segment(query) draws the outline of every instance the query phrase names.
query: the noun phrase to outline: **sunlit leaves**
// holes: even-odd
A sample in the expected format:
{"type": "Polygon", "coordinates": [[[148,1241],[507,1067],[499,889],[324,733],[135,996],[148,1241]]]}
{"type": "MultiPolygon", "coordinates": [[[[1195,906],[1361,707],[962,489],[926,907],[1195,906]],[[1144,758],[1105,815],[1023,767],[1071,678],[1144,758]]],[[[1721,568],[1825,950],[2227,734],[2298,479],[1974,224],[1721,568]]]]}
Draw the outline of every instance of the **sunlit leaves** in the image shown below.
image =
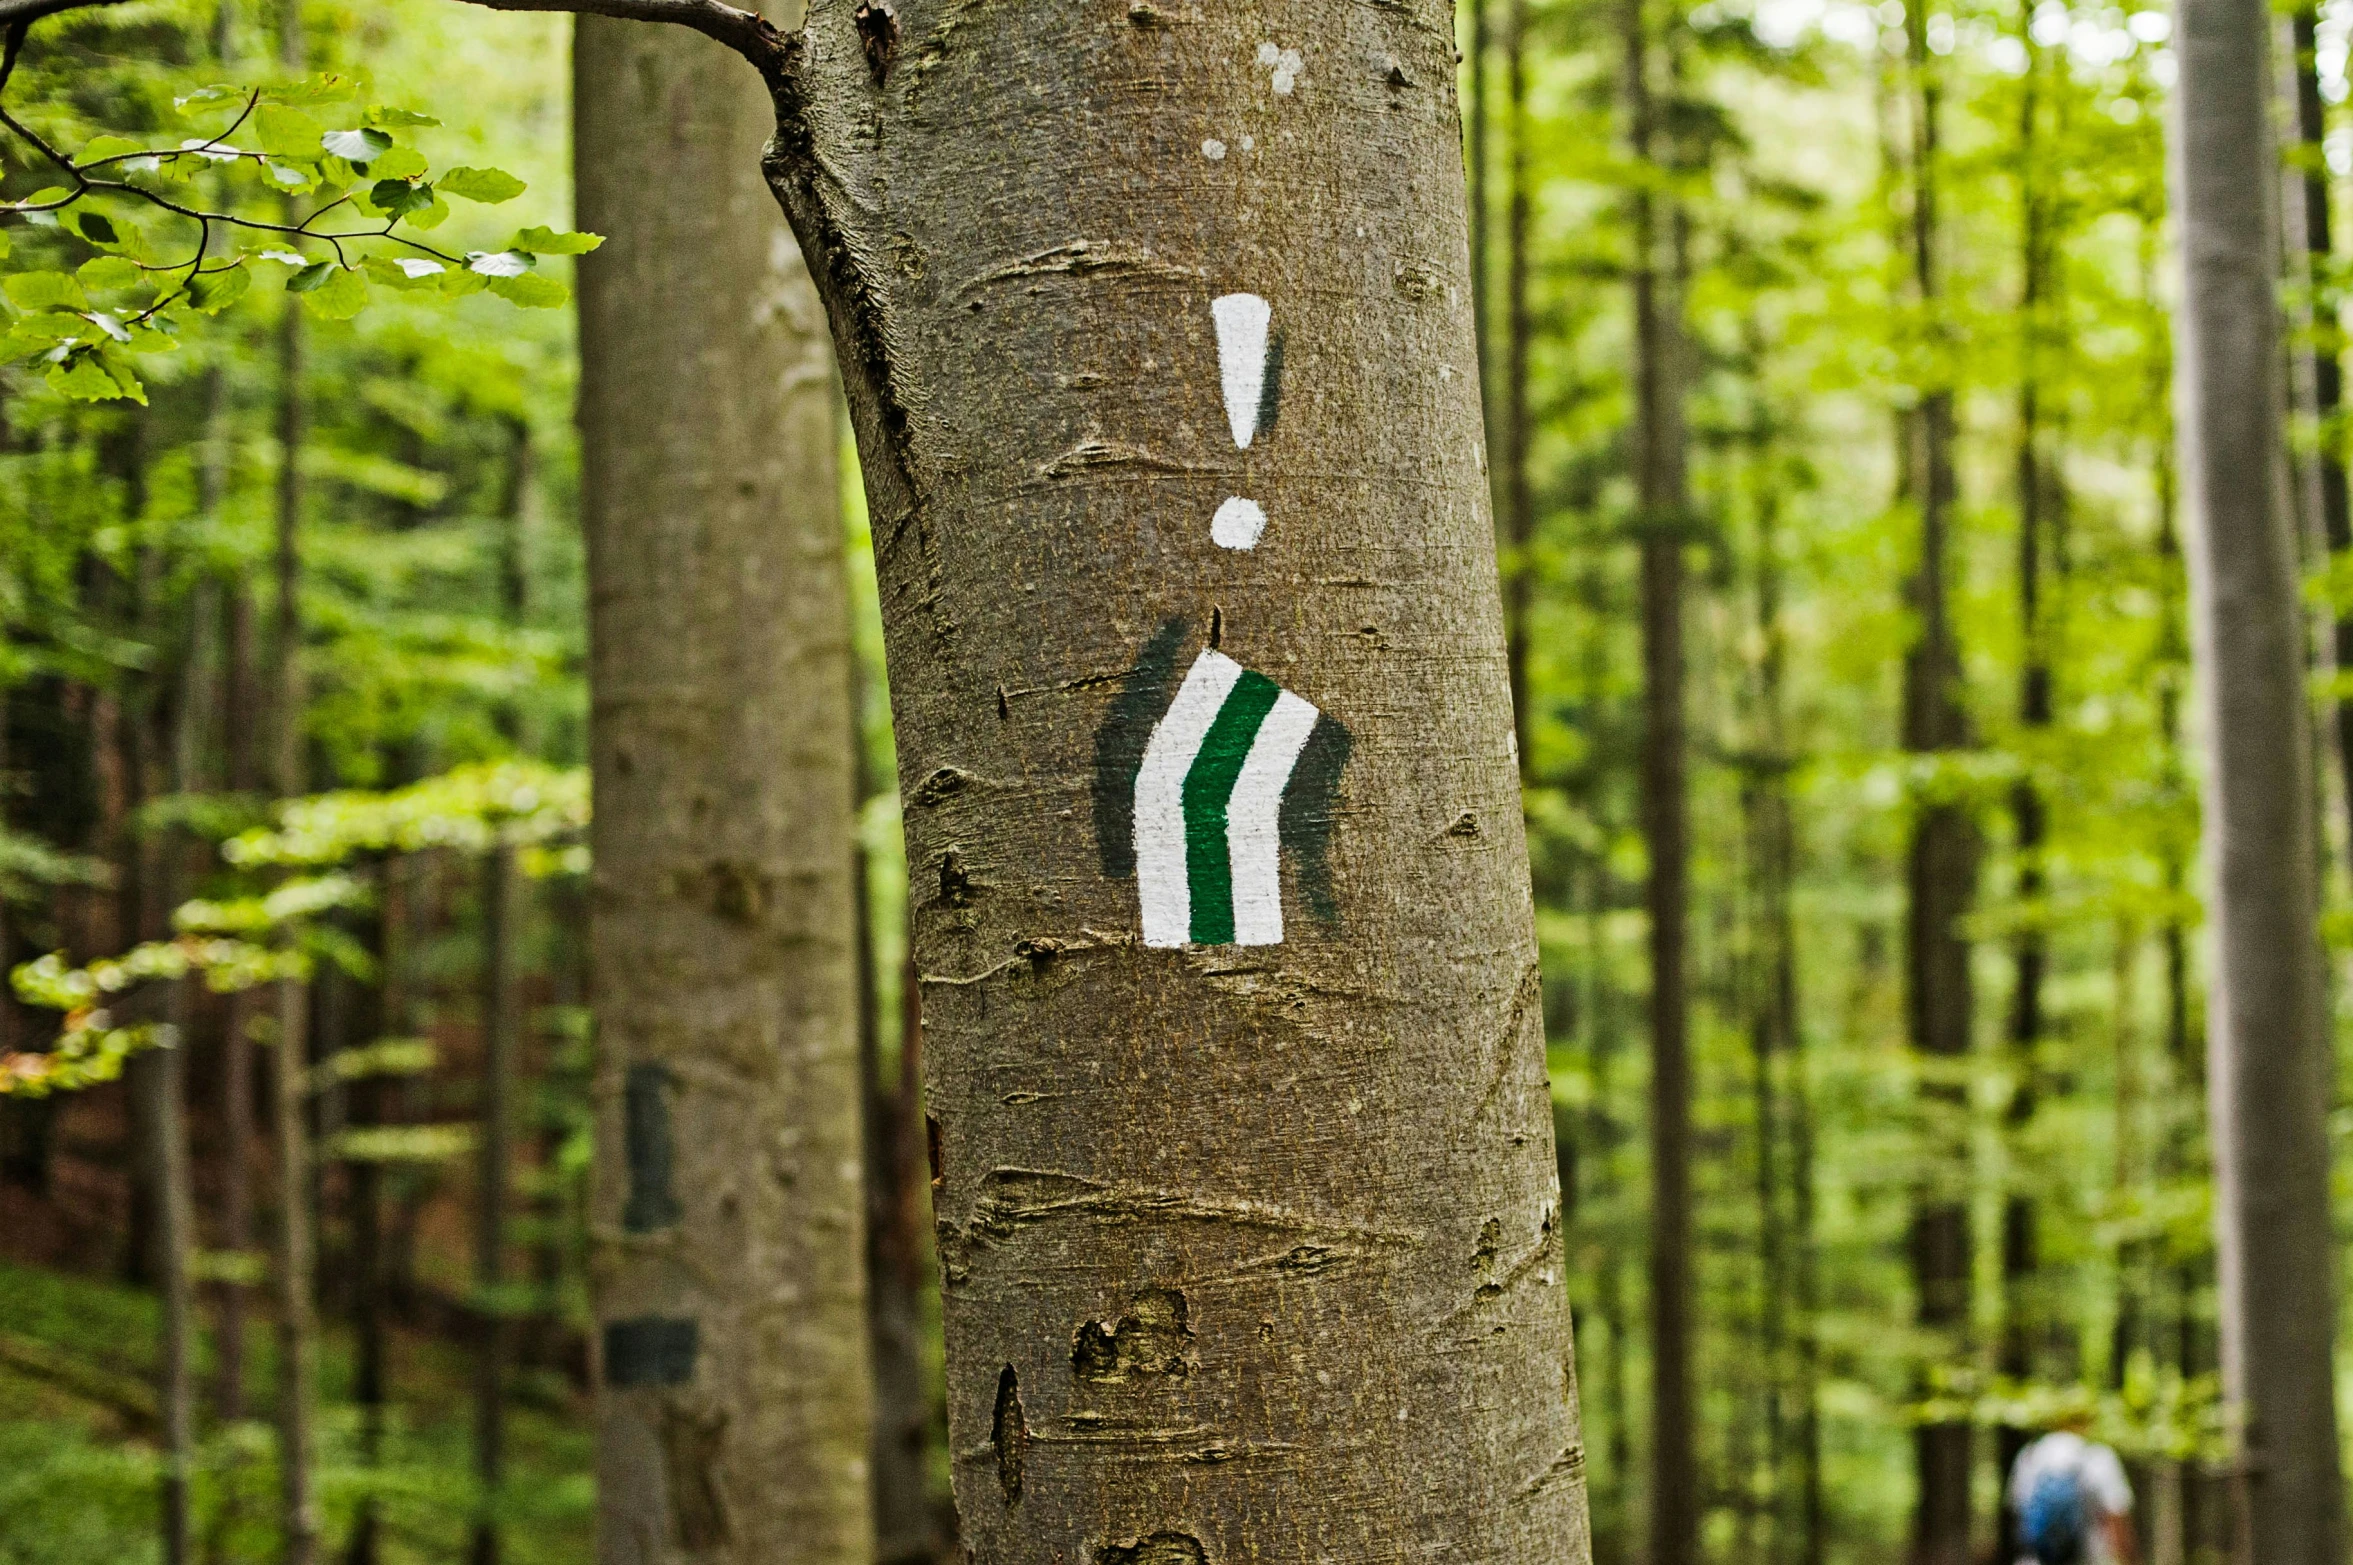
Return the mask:
{"type": "Polygon", "coordinates": [[[438,182],[438,188],[446,194],[485,204],[503,203],[524,193],[527,187],[524,181],[497,169],[461,166],[448,169],[438,182]]]}
{"type": "Polygon", "coordinates": [[[79,310],[88,308],[90,302],[81,285],[74,277],[58,271],[33,271],[13,274],[0,283],[0,289],[19,310],[26,312],[61,309],[79,310]]]}
{"type": "Polygon", "coordinates": [[[512,248],[537,255],[576,255],[593,251],[603,243],[603,237],[595,234],[554,231],[543,226],[533,226],[518,232],[512,248]]]}
{"type": "Polygon", "coordinates": [[[326,132],[320,138],[320,145],[330,154],[353,164],[364,166],[377,156],[390,150],[394,144],[392,136],[384,131],[370,127],[326,132]]]}
{"type": "Polygon", "coordinates": [[[285,286],[309,313],[331,320],[349,320],[367,306],[372,282],[398,291],[456,297],[485,290],[524,307],[560,307],[571,295],[561,280],[536,275],[537,256],[585,254],[597,238],[530,226],[502,250],[440,250],[421,237],[451,218],[450,197],[491,205],[522,195],[526,182],[500,169],[460,165],[435,177],[425,150],[403,138],[438,124],[429,114],[362,102],[352,78],[328,75],[261,87],[211,86],[173,100],[195,133],[143,141],[110,132],[87,137],[66,182],[0,205],[0,214],[57,236],[27,248],[16,272],[0,264],[9,310],[0,320],[0,364],[34,361],[52,390],[79,401],[145,397],[128,355],[169,349],[175,323],[225,311],[246,293],[256,261],[291,267],[285,286]]]}

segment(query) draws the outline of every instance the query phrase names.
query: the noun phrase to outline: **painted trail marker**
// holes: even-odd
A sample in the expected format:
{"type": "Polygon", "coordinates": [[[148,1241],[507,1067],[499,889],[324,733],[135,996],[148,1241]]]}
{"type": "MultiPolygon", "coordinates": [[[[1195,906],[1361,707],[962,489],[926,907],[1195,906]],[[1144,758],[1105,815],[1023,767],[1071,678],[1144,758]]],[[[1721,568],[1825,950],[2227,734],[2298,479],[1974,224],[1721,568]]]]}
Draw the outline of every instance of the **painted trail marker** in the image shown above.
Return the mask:
{"type": "Polygon", "coordinates": [[[1217,297],[1212,303],[1219,353],[1222,391],[1232,437],[1238,448],[1248,449],[1260,427],[1260,412],[1266,384],[1271,308],[1263,298],[1246,292],[1217,297]]]}
{"type": "MultiPolygon", "coordinates": [[[[1232,438],[1239,449],[1248,450],[1256,437],[1274,421],[1280,386],[1281,339],[1270,335],[1271,307],[1260,295],[1234,292],[1211,301],[1217,336],[1222,396],[1232,438]]],[[[1232,496],[1220,506],[1212,521],[1212,540],[1227,549],[1250,550],[1263,534],[1267,517],[1256,501],[1232,496]]]]}
{"type": "Polygon", "coordinates": [[[1201,650],[1179,681],[1174,664],[1186,627],[1178,620],[1154,636],[1097,737],[1095,802],[1098,842],[1106,874],[1137,880],[1144,943],[1151,947],[1270,945],[1284,940],[1283,862],[1289,852],[1299,893],[1323,923],[1337,922],[1326,855],[1338,782],[1352,744],[1347,729],[1303,699],[1214,649],[1201,650]]]}

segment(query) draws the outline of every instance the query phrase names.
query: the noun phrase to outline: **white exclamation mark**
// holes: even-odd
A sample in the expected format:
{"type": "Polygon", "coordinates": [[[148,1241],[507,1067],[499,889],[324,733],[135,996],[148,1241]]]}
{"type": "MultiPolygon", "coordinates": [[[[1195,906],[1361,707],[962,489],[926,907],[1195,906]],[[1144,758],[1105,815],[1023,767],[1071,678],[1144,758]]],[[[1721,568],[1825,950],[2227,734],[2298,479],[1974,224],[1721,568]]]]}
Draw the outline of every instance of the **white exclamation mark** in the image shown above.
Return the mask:
{"type": "MultiPolygon", "coordinates": [[[[1265,299],[1250,293],[1234,293],[1214,299],[1212,309],[1217,334],[1223,398],[1233,439],[1238,448],[1248,450],[1259,430],[1263,403],[1267,393],[1270,308],[1265,299]]],[[[1223,548],[1250,550],[1263,534],[1268,519],[1259,503],[1243,497],[1230,497],[1221,504],[1212,520],[1212,539],[1223,548]]]]}

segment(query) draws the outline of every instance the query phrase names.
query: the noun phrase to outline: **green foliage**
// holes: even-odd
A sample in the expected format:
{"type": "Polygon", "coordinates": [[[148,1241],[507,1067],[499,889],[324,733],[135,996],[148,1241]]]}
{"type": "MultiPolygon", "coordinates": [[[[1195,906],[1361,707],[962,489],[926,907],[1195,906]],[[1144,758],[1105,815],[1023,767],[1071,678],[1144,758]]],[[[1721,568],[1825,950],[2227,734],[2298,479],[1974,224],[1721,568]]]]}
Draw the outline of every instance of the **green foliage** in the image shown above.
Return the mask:
{"type": "Polygon", "coordinates": [[[517,761],[467,766],[388,793],[345,791],[290,802],[280,810],[276,828],[244,833],[223,846],[228,862],[244,867],[342,864],[358,855],[444,848],[479,853],[500,845],[542,844],[582,831],[588,823],[588,779],[585,769],[558,770],[538,763],[517,761]]]}
{"type": "Polygon", "coordinates": [[[52,182],[0,205],[21,226],[0,232],[8,313],[0,338],[0,363],[37,363],[50,390],[76,401],[148,400],[140,359],[176,350],[181,332],[236,305],[261,269],[323,321],[351,321],[370,303],[371,281],[404,292],[457,298],[485,289],[517,305],[550,309],[569,302],[565,284],[534,272],[539,254],[573,255],[594,247],[596,238],[528,226],[500,250],[454,250],[429,237],[451,217],[445,194],[478,203],[506,202],[525,192],[526,182],[499,169],[458,164],[438,175],[414,138],[439,120],[369,100],[363,77],[335,72],[193,87],[159,103],[153,80],[131,98],[121,121],[93,118],[87,100],[55,91],[30,59],[21,73],[12,52],[0,88],[17,99],[0,120],[22,146],[21,158],[52,182]]]}

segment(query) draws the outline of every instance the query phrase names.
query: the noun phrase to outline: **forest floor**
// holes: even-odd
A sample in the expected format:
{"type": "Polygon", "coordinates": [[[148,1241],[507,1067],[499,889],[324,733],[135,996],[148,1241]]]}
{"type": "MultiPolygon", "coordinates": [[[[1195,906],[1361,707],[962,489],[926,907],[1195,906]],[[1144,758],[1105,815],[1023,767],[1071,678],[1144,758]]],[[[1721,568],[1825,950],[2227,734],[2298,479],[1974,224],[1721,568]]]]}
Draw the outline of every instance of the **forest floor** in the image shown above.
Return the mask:
{"type": "MultiPolygon", "coordinates": [[[[0,1261],[0,1565],[146,1565],[158,1559],[154,1382],[160,1308],[153,1293],[112,1282],[0,1261]]],[[[372,1493],[382,1519],[380,1565],[441,1565],[463,1557],[476,1501],[470,1457],[471,1364],[464,1346],[404,1331],[394,1332],[389,1357],[391,1398],[382,1463],[371,1473],[359,1460],[359,1416],[351,1398],[353,1355],[349,1333],[330,1329],[321,1342],[318,1484],[323,1504],[322,1559],[344,1559],[354,1518],[372,1493]]],[[[510,1384],[505,1545],[507,1565],[586,1561],[593,1555],[593,1441],[579,1394],[558,1374],[525,1370],[510,1384]]],[[[274,1561],[276,1476],[267,1417],[275,1356],[264,1318],[249,1331],[247,1404],[258,1417],[225,1428],[212,1418],[213,1356],[209,1333],[196,1346],[203,1415],[194,1501],[198,1559],[214,1565],[274,1561]]]]}

